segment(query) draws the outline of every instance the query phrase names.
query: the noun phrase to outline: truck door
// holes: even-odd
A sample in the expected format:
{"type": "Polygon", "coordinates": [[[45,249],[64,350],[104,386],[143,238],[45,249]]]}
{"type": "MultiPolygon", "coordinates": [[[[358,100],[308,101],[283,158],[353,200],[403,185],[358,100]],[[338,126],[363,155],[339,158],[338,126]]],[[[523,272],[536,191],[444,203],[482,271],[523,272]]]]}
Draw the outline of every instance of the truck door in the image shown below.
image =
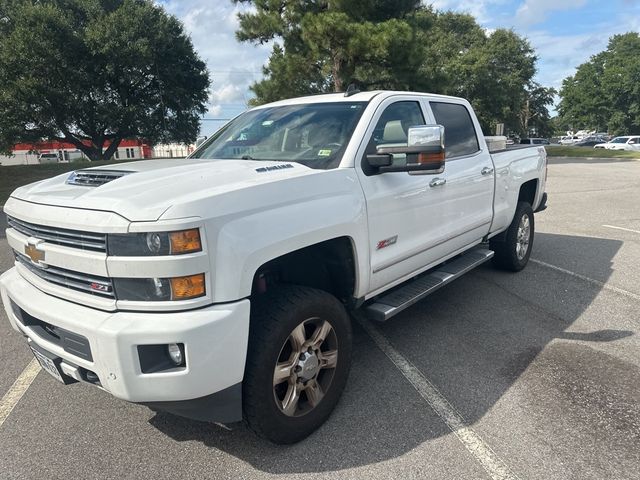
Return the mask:
{"type": "MultiPolygon", "coordinates": [[[[436,246],[439,238],[446,235],[447,226],[443,224],[443,214],[447,201],[447,190],[430,186],[434,176],[428,175],[410,175],[405,172],[376,173],[369,170],[368,165],[364,159],[367,153],[374,153],[378,145],[395,146],[406,145],[408,127],[426,124],[422,102],[416,101],[415,97],[397,96],[385,100],[377,109],[365,137],[364,148],[356,163],[362,165],[357,170],[366,197],[369,232],[369,246],[371,267],[369,290],[372,295],[377,290],[403,278],[437,260],[442,252],[436,246]]],[[[406,163],[405,155],[394,155],[394,164],[406,163]]]]}
{"type": "MultiPolygon", "coordinates": [[[[415,98],[391,97],[379,106],[366,137],[366,149],[363,153],[358,171],[366,198],[369,230],[371,272],[368,296],[375,295],[379,290],[404,280],[479,242],[488,233],[493,214],[494,177],[492,159],[484,143],[478,140],[479,127],[466,104],[445,101],[419,102],[415,98]],[[447,157],[444,171],[440,174],[422,174],[412,175],[402,172],[376,173],[368,170],[365,159],[366,153],[373,153],[378,145],[397,146],[406,145],[408,128],[420,124],[439,124],[445,126],[445,146],[447,157]]],[[[395,155],[394,163],[406,162],[404,155],[395,155]]]]}
{"type": "Polygon", "coordinates": [[[464,248],[478,241],[488,233],[493,216],[494,178],[494,168],[493,161],[485,143],[479,141],[480,127],[466,102],[440,100],[428,102],[435,123],[445,127],[445,143],[446,157],[444,177],[446,182],[441,188],[447,191],[447,203],[441,207],[442,225],[446,225],[448,249],[452,251],[464,248]]]}

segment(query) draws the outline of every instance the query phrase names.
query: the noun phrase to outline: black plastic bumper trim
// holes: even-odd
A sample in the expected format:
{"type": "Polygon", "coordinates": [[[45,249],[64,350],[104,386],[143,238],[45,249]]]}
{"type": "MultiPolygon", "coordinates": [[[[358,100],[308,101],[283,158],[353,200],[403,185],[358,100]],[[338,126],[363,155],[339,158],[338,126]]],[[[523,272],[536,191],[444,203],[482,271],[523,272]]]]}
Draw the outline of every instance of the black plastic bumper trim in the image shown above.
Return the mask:
{"type": "Polygon", "coordinates": [[[47,323],[33,316],[20,307],[10,299],[12,309],[18,320],[23,327],[28,327],[39,337],[63,348],[65,352],[87,361],[93,362],[92,354],[89,342],[87,338],[83,336],[67,330],[47,323]]]}
{"type": "Polygon", "coordinates": [[[225,389],[210,395],[194,399],[179,401],[153,402],[139,402],[144,405],[154,410],[164,411],[172,414],[191,419],[201,421],[227,423],[234,423],[242,420],[242,383],[240,382],[225,389]]]}
{"type": "Polygon", "coordinates": [[[535,211],[534,213],[540,212],[545,210],[547,207],[547,193],[545,192],[542,197],[541,201],[538,207],[535,211]]]}

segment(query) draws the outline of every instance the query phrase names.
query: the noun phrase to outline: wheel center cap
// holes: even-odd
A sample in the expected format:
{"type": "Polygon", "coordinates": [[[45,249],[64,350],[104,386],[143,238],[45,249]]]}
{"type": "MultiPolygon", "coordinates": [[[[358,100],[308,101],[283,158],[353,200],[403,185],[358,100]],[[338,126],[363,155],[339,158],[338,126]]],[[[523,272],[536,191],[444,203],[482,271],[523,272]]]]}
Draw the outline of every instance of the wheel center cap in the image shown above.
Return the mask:
{"type": "Polygon", "coordinates": [[[317,374],[319,370],[319,361],[317,355],[314,353],[310,353],[306,352],[301,355],[297,365],[301,368],[298,374],[298,377],[303,379],[303,381],[309,380],[317,374]]]}

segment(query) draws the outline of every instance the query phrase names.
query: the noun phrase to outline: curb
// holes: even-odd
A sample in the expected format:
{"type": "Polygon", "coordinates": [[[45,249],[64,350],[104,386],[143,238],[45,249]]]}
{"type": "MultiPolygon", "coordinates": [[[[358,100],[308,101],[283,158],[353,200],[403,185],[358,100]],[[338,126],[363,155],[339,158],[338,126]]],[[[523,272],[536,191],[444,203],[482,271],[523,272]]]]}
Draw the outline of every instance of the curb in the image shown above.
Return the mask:
{"type": "Polygon", "coordinates": [[[557,156],[547,155],[547,159],[573,159],[596,160],[640,160],[640,157],[594,157],[572,156],[557,156]]]}

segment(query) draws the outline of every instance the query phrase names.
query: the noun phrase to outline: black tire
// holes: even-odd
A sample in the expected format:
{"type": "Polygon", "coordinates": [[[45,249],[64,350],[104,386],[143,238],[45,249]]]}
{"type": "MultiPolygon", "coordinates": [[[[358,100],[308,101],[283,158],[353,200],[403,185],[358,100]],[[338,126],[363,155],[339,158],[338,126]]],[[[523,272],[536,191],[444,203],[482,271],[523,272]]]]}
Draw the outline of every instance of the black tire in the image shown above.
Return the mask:
{"type": "Polygon", "coordinates": [[[514,217],[509,227],[504,235],[500,235],[490,241],[490,247],[495,253],[493,260],[494,265],[500,269],[517,272],[523,269],[528,263],[533,245],[535,228],[534,219],[534,214],[531,205],[526,202],[518,202],[514,217]],[[524,255],[518,253],[518,248],[522,249],[522,244],[518,242],[518,234],[521,223],[521,221],[525,215],[528,219],[529,225],[529,237],[527,246],[524,255]]]}
{"type": "MultiPolygon", "coordinates": [[[[304,439],[324,423],[338,402],[347,380],[351,360],[352,336],[350,319],[343,305],[333,295],[320,290],[299,286],[283,286],[252,300],[251,319],[247,360],[243,385],[243,409],[246,422],[255,433],[277,444],[291,444],[304,439]],[[314,322],[322,322],[329,321],[333,334],[328,334],[336,346],[337,358],[334,369],[318,370],[317,377],[306,382],[301,377],[298,383],[305,385],[310,381],[319,383],[327,378],[320,375],[331,375],[322,399],[313,407],[305,392],[299,395],[301,405],[306,403],[309,409],[295,416],[287,416],[282,409],[283,402],[278,398],[277,388],[288,389],[293,382],[286,381],[276,387],[274,377],[275,364],[281,360],[293,332],[303,322],[307,329],[315,328],[314,322]]],[[[295,358],[297,354],[291,347],[290,357],[295,358]]]]}

